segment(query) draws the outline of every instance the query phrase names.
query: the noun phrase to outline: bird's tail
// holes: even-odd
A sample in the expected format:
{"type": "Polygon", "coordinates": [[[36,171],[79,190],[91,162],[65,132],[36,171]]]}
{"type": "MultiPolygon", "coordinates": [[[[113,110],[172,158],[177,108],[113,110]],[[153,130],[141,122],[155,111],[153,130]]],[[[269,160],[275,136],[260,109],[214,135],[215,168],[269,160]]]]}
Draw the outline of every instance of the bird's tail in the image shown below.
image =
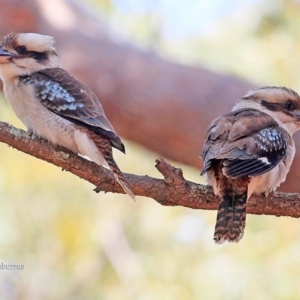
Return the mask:
{"type": "Polygon", "coordinates": [[[125,179],[123,174],[120,170],[118,166],[114,160],[112,154],[112,150],[110,144],[108,148],[107,146],[106,149],[102,149],[102,154],[104,158],[108,164],[110,168],[110,169],[113,173],[115,178],[121,186],[126,193],[135,201],[135,196],[126,180],[125,179]]]}
{"type": "Polygon", "coordinates": [[[114,160],[112,156],[111,157],[111,161],[109,161],[107,160],[109,159],[105,158],[108,163],[110,168],[113,173],[115,178],[121,186],[126,193],[135,201],[135,196],[126,180],[125,180],[124,176],[118,167],[114,160]]]}
{"type": "MultiPolygon", "coordinates": [[[[100,151],[103,157],[107,163],[115,178],[121,186],[126,193],[134,200],[135,200],[135,196],[126,180],[125,179],[123,174],[116,163],[113,158],[112,147],[110,141],[105,137],[97,133],[90,131],[86,131],[86,132],[91,139],[92,139],[96,146],[100,151]]],[[[98,191],[96,187],[95,191],[98,191]]]]}
{"type": "Polygon", "coordinates": [[[246,222],[246,213],[247,191],[241,194],[237,194],[229,193],[223,196],[221,199],[219,206],[216,223],[214,236],[214,240],[217,244],[221,244],[226,241],[231,242],[239,242],[243,235],[246,222]]]}

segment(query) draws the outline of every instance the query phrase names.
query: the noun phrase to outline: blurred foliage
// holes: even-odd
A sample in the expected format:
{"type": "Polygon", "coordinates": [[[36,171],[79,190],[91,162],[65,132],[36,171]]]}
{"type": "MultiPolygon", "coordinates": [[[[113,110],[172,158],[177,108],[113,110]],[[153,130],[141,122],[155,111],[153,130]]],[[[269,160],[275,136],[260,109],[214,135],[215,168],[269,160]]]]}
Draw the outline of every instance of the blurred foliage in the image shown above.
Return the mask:
{"type": "MultiPolygon", "coordinates": [[[[300,78],[298,74],[300,59],[298,54],[300,49],[300,29],[299,24],[300,2],[296,0],[269,0],[253,1],[242,7],[236,3],[237,8],[226,11],[212,23],[203,28],[201,26],[201,19],[204,15],[199,15],[199,31],[196,27],[194,32],[185,35],[181,33],[181,28],[175,26],[167,32],[165,28],[172,11],[180,0],[171,2],[166,0],[160,2],[169,4],[170,11],[156,1],[151,5],[151,1],[140,1],[139,8],[134,10],[134,4],[138,1],[128,0],[121,1],[111,0],[111,4],[116,3],[124,3],[117,6],[111,15],[110,22],[117,30],[146,49],[152,49],[169,59],[193,65],[205,66],[220,72],[229,73],[252,80],[257,84],[273,84],[286,85],[296,89],[300,84],[300,78]]],[[[214,3],[221,6],[224,1],[219,0],[214,3]]],[[[196,7],[195,1],[190,0],[189,2],[196,7]]],[[[189,22],[189,16],[186,16],[186,22],[189,22]]]]}
{"type": "MultiPolygon", "coordinates": [[[[159,299],[264,299],[300,299],[300,282],[298,271],[300,264],[300,227],[298,219],[248,215],[245,236],[239,244],[215,245],[212,240],[216,212],[198,211],[180,207],[162,207],[153,200],[139,197],[134,204],[128,196],[92,192],[93,186],[58,168],[1,144],[0,203],[0,262],[25,265],[23,271],[0,271],[0,299],[129,299],[154,300],[159,299]]],[[[299,55],[300,7],[298,1],[259,1],[229,15],[224,15],[214,22],[207,31],[198,36],[186,36],[178,38],[165,37],[160,27],[165,17],[153,5],[151,10],[127,15],[117,6],[115,1],[103,0],[89,0],[90,5],[99,5],[98,9],[107,19],[108,24],[145,48],[151,47],[166,58],[195,65],[205,65],[209,68],[247,78],[259,84],[274,84],[291,86],[299,91],[299,55]]],[[[115,152],[115,157],[122,171],[161,177],[154,167],[156,155],[138,146],[125,141],[128,155],[115,152]]],[[[4,100],[0,99],[1,106],[0,119],[23,128],[4,100]]],[[[198,177],[199,171],[181,165],[186,178],[195,182],[203,180],[198,177]]]]}

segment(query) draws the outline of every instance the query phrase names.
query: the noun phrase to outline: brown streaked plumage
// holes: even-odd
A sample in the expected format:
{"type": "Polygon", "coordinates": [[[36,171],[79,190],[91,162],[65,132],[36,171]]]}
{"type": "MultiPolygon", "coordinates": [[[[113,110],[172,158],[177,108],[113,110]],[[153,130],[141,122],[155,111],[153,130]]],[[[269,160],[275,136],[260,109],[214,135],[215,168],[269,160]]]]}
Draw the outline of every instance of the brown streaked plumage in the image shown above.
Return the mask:
{"type": "Polygon", "coordinates": [[[44,69],[29,76],[23,76],[20,80],[26,84],[32,84],[35,88],[35,92],[40,99],[41,103],[51,111],[77,124],[99,133],[109,139],[113,147],[114,147],[125,153],[125,148],[119,137],[116,133],[113,127],[105,115],[102,105],[94,93],[87,87],[81,83],[66,71],[60,68],[52,68],[50,69],[44,69]],[[64,97],[56,95],[51,101],[47,96],[44,100],[43,98],[44,84],[45,81],[56,83],[68,93],[74,97],[76,105],[76,109],[65,107],[66,101],[64,97]]]}
{"type": "Polygon", "coordinates": [[[105,115],[102,105],[96,96],[91,90],[60,67],[60,61],[54,47],[54,41],[52,37],[33,33],[11,33],[2,39],[0,46],[0,77],[4,84],[4,94],[17,115],[29,130],[47,139],[51,142],[65,147],[76,153],[86,155],[98,164],[108,165],[116,178],[125,191],[134,199],[134,195],[120,170],[113,159],[111,146],[125,153],[125,148],[120,138],[105,115]]]}
{"type": "Polygon", "coordinates": [[[220,201],[214,237],[215,243],[221,243],[225,241],[237,242],[243,237],[246,217],[246,203],[252,193],[267,194],[274,190],[284,181],[289,170],[295,153],[294,143],[292,137],[293,133],[300,128],[300,98],[297,93],[289,89],[281,87],[265,87],[248,92],[234,107],[233,111],[222,116],[213,121],[208,128],[201,156],[204,160],[204,164],[201,174],[207,173],[208,183],[213,186],[215,194],[220,197],[220,201]]]}

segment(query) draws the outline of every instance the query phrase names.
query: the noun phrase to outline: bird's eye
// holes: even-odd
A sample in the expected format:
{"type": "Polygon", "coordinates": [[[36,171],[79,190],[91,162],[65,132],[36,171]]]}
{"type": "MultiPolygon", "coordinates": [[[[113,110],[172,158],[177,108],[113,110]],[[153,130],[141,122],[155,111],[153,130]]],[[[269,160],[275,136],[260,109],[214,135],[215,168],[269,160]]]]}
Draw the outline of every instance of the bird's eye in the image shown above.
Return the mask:
{"type": "Polygon", "coordinates": [[[24,46],[18,46],[16,49],[17,53],[21,55],[24,55],[28,53],[28,51],[26,47],[24,46]]]}
{"type": "Polygon", "coordinates": [[[288,110],[293,110],[294,108],[294,103],[293,105],[292,101],[288,100],[284,103],[284,108],[288,110]]]}

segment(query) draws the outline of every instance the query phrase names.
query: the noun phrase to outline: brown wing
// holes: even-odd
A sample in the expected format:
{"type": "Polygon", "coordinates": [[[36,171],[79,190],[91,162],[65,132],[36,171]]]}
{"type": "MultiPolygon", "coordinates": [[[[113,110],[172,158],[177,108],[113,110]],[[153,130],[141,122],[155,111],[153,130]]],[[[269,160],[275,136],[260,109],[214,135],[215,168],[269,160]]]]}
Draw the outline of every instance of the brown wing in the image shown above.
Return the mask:
{"type": "Polygon", "coordinates": [[[206,134],[205,143],[201,155],[204,160],[204,166],[201,172],[203,175],[209,168],[213,167],[214,162],[222,160],[223,166],[223,171],[226,176],[234,178],[244,176],[257,176],[266,172],[274,168],[285,155],[289,139],[289,134],[279,126],[275,120],[265,113],[252,109],[238,110],[224,115],[212,122],[206,134]]]}
{"type": "Polygon", "coordinates": [[[124,152],[125,152],[124,146],[111,124],[105,115],[102,105],[94,93],[87,87],[61,68],[52,68],[50,69],[45,69],[31,75],[22,77],[21,80],[26,84],[33,85],[37,96],[43,105],[56,114],[77,124],[88,128],[109,138],[113,146],[124,152]]]}

